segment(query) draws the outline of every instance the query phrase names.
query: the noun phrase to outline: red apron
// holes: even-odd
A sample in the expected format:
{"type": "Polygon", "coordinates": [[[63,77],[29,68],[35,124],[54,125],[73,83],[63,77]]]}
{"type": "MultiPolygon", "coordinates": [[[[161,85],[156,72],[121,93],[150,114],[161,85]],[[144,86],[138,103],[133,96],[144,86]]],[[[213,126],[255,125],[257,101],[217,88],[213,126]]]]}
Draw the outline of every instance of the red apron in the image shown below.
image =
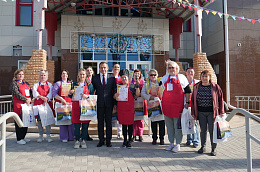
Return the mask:
{"type": "Polygon", "coordinates": [[[171,80],[169,75],[169,77],[165,83],[164,85],[165,87],[162,98],[162,108],[163,114],[169,117],[171,117],[178,118],[180,113],[182,113],[184,106],[184,93],[181,86],[180,82],[178,78],[178,75],[176,75],[177,79],[173,78],[171,80]],[[171,91],[167,91],[167,85],[168,83],[172,83],[173,87],[173,90],[171,91]]]}
{"type": "Polygon", "coordinates": [[[118,101],[117,104],[117,111],[119,124],[128,125],[132,125],[134,122],[134,117],[135,113],[134,106],[134,98],[130,90],[128,85],[128,101],[118,101]]]}
{"type": "MultiPolygon", "coordinates": [[[[69,103],[73,101],[72,100],[70,97],[66,96],[61,96],[62,85],[62,81],[60,81],[61,83],[58,93],[58,95],[62,97],[65,101],[69,103]]],[[[55,104],[57,102],[61,103],[61,101],[57,99],[55,99],[55,104]]]]}
{"type": "MultiPolygon", "coordinates": [[[[15,114],[16,112],[18,116],[21,117],[22,109],[21,104],[22,104],[26,103],[22,100],[17,98],[18,97],[13,96],[13,106],[15,107],[13,107],[15,114]]],[[[29,96],[26,96],[25,90],[28,89],[29,89],[30,92],[30,88],[25,82],[24,84],[20,84],[20,83],[18,80],[17,82],[19,85],[19,92],[24,96],[27,98],[29,98],[29,96]]]]}
{"type": "MultiPolygon", "coordinates": [[[[40,95],[44,97],[46,97],[49,93],[50,89],[48,84],[46,81],[46,85],[41,85],[40,81],[39,83],[39,87],[38,85],[37,91],[39,94],[40,95]]],[[[36,98],[34,102],[34,106],[38,105],[42,105],[44,102],[42,99],[38,98],[38,99],[36,98]]],[[[48,103],[53,112],[54,118],[55,116],[55,112],[53,108],[53,105],[51,100],[49,100],[48,103]]],[[[38,114],[37,116],[34,117],[37,118],[38,118],[38,114]]]]}
{"type": "MultiPolygon", "coordinates": [[[[148,100],[144,99],[144,110],[143,108],[144,112],[144,115],[148,115],[147,108],[147,101],[148,100]]],[[[139,79],[139,84],[140,94],[145,82],[143,81],[145,80],[139,79]]],[[[136,82],[132,79],[131,83],[136,85],[136,82]]]]}
{"type": "MultiPolygon", "coordinates": [[[[74,123],[88,123],[91,121],[89,120],[85,121],[81,121],[80,119],[81,109],[79,103],[79,101],[76,101],[72,100],[72,115],[71,122],[74,123]]],[[[89,91],[88,89],[87,84],[85,81],[84,91],[83,89],[83,94],[89,95],[89,91]]]]}

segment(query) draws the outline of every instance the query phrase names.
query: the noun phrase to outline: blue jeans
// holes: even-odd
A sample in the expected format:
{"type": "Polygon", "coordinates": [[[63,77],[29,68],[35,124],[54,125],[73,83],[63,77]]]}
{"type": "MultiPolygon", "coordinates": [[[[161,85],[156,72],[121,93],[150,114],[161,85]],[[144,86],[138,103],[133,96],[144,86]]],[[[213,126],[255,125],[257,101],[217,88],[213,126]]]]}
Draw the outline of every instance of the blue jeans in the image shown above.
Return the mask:
{"type": "Polygon", "coordinates": [[[199,130],[197,121],[195,119],[195,133],[193,134],[187,134],[187,143],[191,144],[192,142],[193,144],[194,145],[198,145],[199,143],[199,130]]]}
{"type": "Polygon", "coordinates": [[[79,141],[81,137],[82,140],[86,140],[87,138],[88,133],[88,129],[89,123],[74,123],[74,130],[75,140],[78,141],[79,141]],[[80,132],[80,130],[82,124],[82,128],[80,132]]]}

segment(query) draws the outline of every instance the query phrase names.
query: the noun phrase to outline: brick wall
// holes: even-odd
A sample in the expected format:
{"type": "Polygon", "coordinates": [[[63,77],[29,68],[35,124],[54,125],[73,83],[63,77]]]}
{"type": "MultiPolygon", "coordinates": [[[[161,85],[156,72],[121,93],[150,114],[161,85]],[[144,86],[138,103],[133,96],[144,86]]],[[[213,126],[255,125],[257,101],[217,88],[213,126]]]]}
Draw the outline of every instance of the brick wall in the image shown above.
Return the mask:
{"type": "Polygon", "coordinates": [[[206,53],[195,53],[193,56],[193,66],[195,73],[194,78],[200,80],[200,73],[205,70],[208,70],[211,74],[211,80],[215,83],[217,83],[217,78],[215,73],[212,67],[207,58],[206,53]]]}
{"type": "Polygon", "coordinates": [[[39,71],[42,70],[46,70],[46,65],[47,53],[46,51],[42,49],[43,50],[33,50],[32,52],[32,56],[28,62],[26,66],[25,64],[22,68],[24,71],[24,76],[25,74],[24,80],[28,82],[29,83],[31,87],[35,84],[33,83],[39,82],[39,71]]]}
{"type": "Polygon", "coordinates": [[[49,60],[47,62],[48,78],[48,82],[53,83],[55,82],[55,61],[49,60]]]}

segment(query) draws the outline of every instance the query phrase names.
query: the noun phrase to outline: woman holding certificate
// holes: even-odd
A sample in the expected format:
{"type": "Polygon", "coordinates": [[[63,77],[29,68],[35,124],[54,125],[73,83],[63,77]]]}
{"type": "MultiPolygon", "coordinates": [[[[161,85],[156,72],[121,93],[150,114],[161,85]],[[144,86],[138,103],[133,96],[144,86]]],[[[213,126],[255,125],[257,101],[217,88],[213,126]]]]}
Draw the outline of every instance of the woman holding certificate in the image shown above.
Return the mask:
{"type": "Polygon", "coordinates": [[[117,99],[117,108],[118,118],[119,124],[122,124],[124,140],[122,147],[132,148],[131,142],[133,131],[134,116],[135,112],[134,107],[134,97],[137,96],[139,97],[140,95],[139,83],[138,82],[135,86],[134,84],[129,84],[129,71],[126,69],[124,69],[119,72],[120,77],[121,75],[122,84],[118,85],[117,93],[114,95],[114,99],[117,99]],[[128,134],[128,141],[127,138],[127,132],[128,134]]]}
{"type": "Polygon", "coordinates": [[[86,99],[88,98],[88,95],[93,95],[94,93],[94,89],[92,84],[87,79],[86,69],[80,69],[78,73],[78,82],[74,82],[73,85],[72,89],[70,91],[70,97],[72,94],[72,117],[71,122],[74,123],[74,133],[76,142],[75,143],[74,148],[77,149],[81,148],[85,149],[87,148],[86,141],[88,134],[88,130],[89,122],[91,121],[81,121],[80,118],[81,111],[80,107],[79,100],[86,99]],[[82,128],[81,130],[79,129],[82,128]]]}
{"type": "MultiPolygon", "coordinates": [[[[69,79],[69,73],[65,68],[62,72],[61,76],[62,80],[55,83],[55,84],[52,90],[52,94],[55,99],[55,102],[58,102],[64,104],[62,105],[66,105],[66,103],[70,103],[72,101],[70,97],[68,97],[69,92],[71,88],[71,82],[67,79],[69,79]]],[[[73,141],[74,139],[74,125],[72,124],[70,125],[60,125],[60,140],[65,143],[69,141],[73,141]]]]}
{"type": "Polygon", "coordinates": [[[176,153],[181,150],[180,149],[180,144],[182,140],[183,134],[182,136],[182,131],[177,129],[178,120],[179,116],[182,112],[184,107],[187,109],[189,105],[189,101],[187,101],[184,106],[184,94],[186,94],[186,100],[189,100],[191,91],[188,80],[187,79],[184,75],[180,74],[178,74],[179,72],[179,67],[177,63],[172,61],[169,61],[167,65],[167,69],[168,73],[164,76],[160,80],[165,88],[162,95],[162,110],[165,118],[165,122],[167,129],[168,138],[170,142],[170,146],[166,148],[166,150],[175,152],[176,153]]]}
{"type": "Polygon", "coordinates": [[[158,73],[156,69],[151,69],[149,72],[149,78],[144,85],[142,90],[141,91],[141,96],[148,101],[148,114],[149,118],[151,121],[152,136],[153,140],[151,144],[156,145],[157,138],[157,125],[159,125],[159,133],[160,145],[164,145],[165,127],[164,117],[161,111],[159,96],[159,88],[160,78],[156,78],[158,77],[158,73]],[[154,112],[151,111],[155,110],[154,111],[154,112]]]}
{"type": "MultiPolygon", "coordinates": [[[[48,71],[46,70],[41,70],[39,73],[39,82],[34,84],[33,89],[33,97],[35,98],[34,105],[35,106],[40,105],[49,105],[52,111],[53,112],[54,112],[52,103],[51,98],[52,100],[52,87],[53,87],[51,83],[47,82],[48,78],[48,71]]],[[[44,140],[43,135],[44,130],[43,129],[42,122],[39,115],[36,116],[38,123],[39,137],[37,140],[38,143],[42,142],[44,140]]],[[[50,135],[51,131],[51,125],[48,125],[44,128],[46,128],[46,132],[47,138],[46,138],[48,142],[52,142],[53,140],[50,135]]],[[[46,107],[48,106],[44,106],[46,107]]]]}

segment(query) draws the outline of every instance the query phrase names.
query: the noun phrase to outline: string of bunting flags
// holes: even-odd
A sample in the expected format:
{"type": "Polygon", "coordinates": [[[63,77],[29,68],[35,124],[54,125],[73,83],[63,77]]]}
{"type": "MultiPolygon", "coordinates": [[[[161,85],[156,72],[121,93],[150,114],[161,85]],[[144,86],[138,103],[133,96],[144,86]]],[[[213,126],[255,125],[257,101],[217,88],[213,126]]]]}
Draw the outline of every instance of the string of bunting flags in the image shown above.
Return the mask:
{"type": "MultiPolygon", "coordinates": [[[[223,15],[224,16],[228,19],[230,17],[232,17],[233,20],[235,20],[239,19],[241,22],[241,20],[245,20],[249,22],[254,24],[258,21],[260,24],[260,19],[252,19],[246,18],[243,16],[237,16],[224,13],[209,9],[194,5],[194,4],[189,3],[189,1],[187,0],[169,0],[167,1],[171,1],[175,4],[176,3],[180,6],[182,5],[185,9],[186,7],[190,9],[192,9],[192,7],[195,11],[200,10],[206,12],[207,16],[210,12],[211,13],[214,15],[218,14],[218,15],[221,19],[223,15]]],[[[214,0],[210,0],[213,2],[214,2],[214,0]]],[[[205,0],[207,1],[209,0],[205,0]]]]}

